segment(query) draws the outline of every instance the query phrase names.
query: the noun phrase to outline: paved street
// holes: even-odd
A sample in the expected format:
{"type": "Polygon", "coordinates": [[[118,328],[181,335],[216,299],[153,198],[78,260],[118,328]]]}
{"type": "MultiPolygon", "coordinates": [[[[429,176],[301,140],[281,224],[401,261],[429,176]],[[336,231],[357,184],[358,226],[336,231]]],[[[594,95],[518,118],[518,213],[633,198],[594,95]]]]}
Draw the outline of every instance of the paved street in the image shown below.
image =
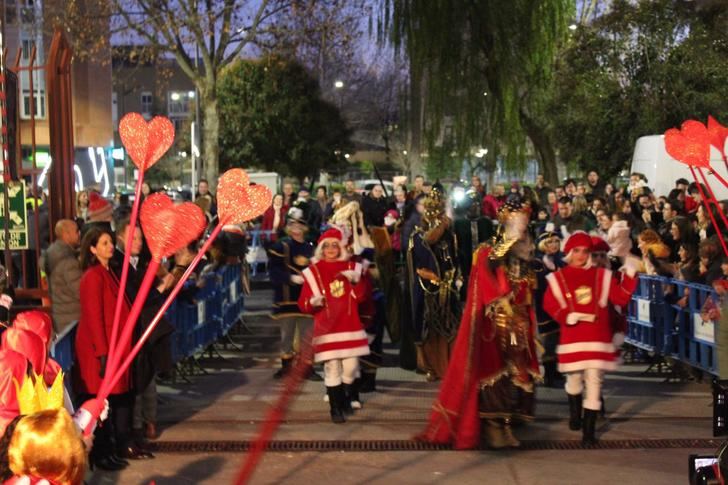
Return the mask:
{"type": "MultiPolygon", "coordinates": [[[[619,372],[609,375],[605,387],[607,418],[597,422],[604,449],[583,450],[578,444],[580,433],[567,430],[568,407],[562,390],[538,388],[537,422],[515,431],[526,449],[506,452],[477,451],[387,451],[354,451],[350,448],[377,445],[370,442],[386,440],[382,445],[396,444],[396,440],[408,440],[423,428],[431,403],[437,391],[437,383],[427,383],[422,376],[390,366],[380,370],[377,393],[364,395],[364,408],[345,425],[334,425],[329,421],[323,383],[307,382],[273,440],[285,451],[268,451],[255,474],[254,483],[387,483],[612,484],[663,484],[686,483],[688,454],[711,451],[711,400],[709,384],[664,382],[664,376],[645,374],[645,364],[624,365],[619,372]],[[321,451],[321,440],[343,440],[334,451],[321,451]]],[[[246,322],[251,333],[236,335],[233,339],[244,351],[220,348],[220,355],[201,359],[200,364],[209,374],[189,376],[190,383],[181,380],[160,387],[160,435],[156,460],[134,463],[122,473],[96,473],[90,484],[146,484],[153,480],[158,484],[230,483],[241,465],[247,440],[253,439],[270,403],[275,400],[282,386],[271,378],[277,363],[276,349],[277,327],[264,313],[270,293],[257,289],[248,300],[246,322]]],[[[414,446],[409,440],[397,449],[414,446]]]]}

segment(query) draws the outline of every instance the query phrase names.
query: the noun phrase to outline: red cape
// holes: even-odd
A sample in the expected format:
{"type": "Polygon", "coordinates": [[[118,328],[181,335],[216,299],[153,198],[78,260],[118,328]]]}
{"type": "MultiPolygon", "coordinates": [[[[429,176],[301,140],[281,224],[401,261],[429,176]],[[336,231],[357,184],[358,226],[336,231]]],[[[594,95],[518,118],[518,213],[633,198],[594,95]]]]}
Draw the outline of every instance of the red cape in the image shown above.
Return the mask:
{"type": "MultiPolygon", "coordinates": [[[[472,268],[468,284],[467,297],[454,347],[453,354],[425,430],[418,438],[428,442],[445,444],[451,442],[456,449],[476,448],[480,442],[479,391],[481,381],[494,379],[507,370],[501,358],[501,354],[492,339],[483,338],[490,332],[490,321],[486,316],[486,307],[499,298],[507,295],[512,291],[502,266],[498,266],[494,273],[491,269],[488,258],[492,248],[482,245],[474,254],[472,268]]],[[[538,363],[532,351],[531,366],[538,374],[538,363]]]]}

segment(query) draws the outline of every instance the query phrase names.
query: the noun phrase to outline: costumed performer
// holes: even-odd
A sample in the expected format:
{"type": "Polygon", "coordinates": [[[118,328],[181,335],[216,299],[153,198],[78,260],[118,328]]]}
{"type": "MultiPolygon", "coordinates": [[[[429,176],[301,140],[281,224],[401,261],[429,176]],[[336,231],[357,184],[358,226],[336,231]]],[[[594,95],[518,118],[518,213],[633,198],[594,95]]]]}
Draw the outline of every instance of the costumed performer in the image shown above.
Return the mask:
{"type": "Polygon", "coordinates": [[[338,229],[330,228],[320,236],[315,253],[316,261],[303,271],[304,283],[298,302],[300,310],[314,316],[314,361],[324,363],[324,379],[329,400],[331,418],[334,423],[345,423],[344,413],[351,412],[351,403],[347,395],[347,388],[351,387],[357,377],[359,370],[358,357],[369,354],[367,335],[359,318],[358,305],[364,296],[365,286],[359,283],[362,271],[360,264],[352,262],[344,246],[343,235],[338,229]]]}
{"type": "MultiPolygon", "coordinates": [[[[280,379],[287,375],[293,366],[295,355],[294,342],[297,328],[300,339],[310,334],[313,325],[313,321],[310,315],[302,312],[298,307],[298,301],[304,281],[302,273],[309,265],[313,256],[314,249],[313,244],[305,240],[308,229],[302,209],[293,206],[287,213],[285,231],[287,237],[278,240],[268,249],[269,263],[269,275],[274,292],[273,297],[273,318],[279,322],[281,334],[280,352],[281,358],[281,368],[274,373],[274,379],[280,379]]],[[[309,375],[310,380],[322,381],[321,377],[311,368],[309,375]]]]}
{"type": "Polygon", "coordinates": [[[482,244],[473,256],[467,297],[450,364],[431,413],[428,426],[418,438],[435,443],[451,443],[458,449],[478,447],[483,432],[485,443],[494,448],[514,447],[520,444],[513,434],[510,426],[513,420],[524,421],[532,419],[534,408],[534,383],[540,379],[535,340],[536,325],[532,294],[535,284],[535,278],[531,265],[533,243],[527,229],[529,210],[516,202],[508,202],[499,209],[500,228],[493,245],[482,244]]]}
{"type": "Polygon", "coordinates": [[[428,380],[432,381],[442,378],[445,374],[450,357],[453,341],[456,335],[461,311],[459,299],[459,289],[463,282],[459,272],[456,238],[451,228],[452,222],[445,214],[444,202],[440,190],[433,188],[424,201],[424,212],[420,223],[410,237],[408,242],[407,261],[408,284],[412,294],[412,332],[414,336],[418,370],[426,374],[428,380]]]}
{"type": "Polygon", "coordinates": [[[593,246],[591,236],[578,230],[570,236],[564,247],[566,266],[547,276],[548,286],[544,299],[544,308],[560,325],[560,340],[557,348],[559,371],[566,374],[565,390],[568,396],[570,413],[569,427],[573,430],[583,429],[583,443],[590,444],[596,443],[595,430],[597,415],[601,407],[601,389],[604,372],[617,368],[617,347],[623,342],[624,334],[614,334],[609,304],[623,306],[627,305],[637,284],[635,276],[639,263],[635,258],[625,258],[625,272],[620,283],[615,279],[611,270],[592,266],[590,257],[593,246]]]}
{"type": "Polygon", "coordinates": [[[541,358],[544,370],[544,386],[549,387],[559,387],[559,380],[563,385],[563,379],[557,369],[557,357],[556,350],[559,339],[559,325],[543,308],[543,298],[548,284],[545,276],[564,266],[561,250],[561,239],[556,232],[548,231],[543,233],[538,237],[537,248],[537,257],[534,262],[537,278],[537,288],[534,294],[536,315],[538,324],[538,335],[543,347],[541,358]]]}

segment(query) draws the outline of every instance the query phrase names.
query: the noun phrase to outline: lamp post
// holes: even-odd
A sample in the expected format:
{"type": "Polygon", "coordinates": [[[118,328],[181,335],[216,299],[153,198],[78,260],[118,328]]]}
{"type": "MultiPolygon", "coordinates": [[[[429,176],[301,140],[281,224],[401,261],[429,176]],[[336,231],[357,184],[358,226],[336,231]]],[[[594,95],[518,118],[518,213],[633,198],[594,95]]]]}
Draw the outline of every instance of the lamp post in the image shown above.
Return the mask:
{"type": "Polygon", "coordinates": [[[341,111],[343,107],[343,94],[344,82],[341,80],[336,80],[334,84],[334,88],[338,91],[339,95],[339,110],[341,111]]]}

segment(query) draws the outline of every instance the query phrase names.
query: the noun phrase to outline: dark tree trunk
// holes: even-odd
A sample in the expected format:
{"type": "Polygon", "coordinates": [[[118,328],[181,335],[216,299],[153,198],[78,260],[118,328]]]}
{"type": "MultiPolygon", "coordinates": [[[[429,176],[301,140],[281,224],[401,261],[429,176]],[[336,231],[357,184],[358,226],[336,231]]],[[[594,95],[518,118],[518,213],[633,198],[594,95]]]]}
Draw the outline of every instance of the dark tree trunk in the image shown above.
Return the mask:
{"type": "Polygon", "coordinates": [[[544,176],[545,180],[553,187],[559,184],[555,149],[547,132],[541,125],[522,110],[521,109],[520,114],[521,123],[527,135],[531,141],[538,155],[541,172],[544,176]]]}

